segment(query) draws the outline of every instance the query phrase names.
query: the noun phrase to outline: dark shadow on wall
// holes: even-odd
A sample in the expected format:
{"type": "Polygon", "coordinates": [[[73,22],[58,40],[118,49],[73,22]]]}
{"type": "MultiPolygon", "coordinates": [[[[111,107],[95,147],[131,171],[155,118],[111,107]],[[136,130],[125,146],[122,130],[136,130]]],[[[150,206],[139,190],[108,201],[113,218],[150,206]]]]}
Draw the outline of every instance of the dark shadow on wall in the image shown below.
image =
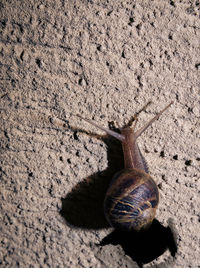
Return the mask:
{"type": "Polygon", "coordinates": [[[143,267],[143,264],[146,264],[154,260],[160,256],[168,249],[174,258],[177,251],[177,247],[174,234],[172,228],[163,226],[155,219],[149,229],[145,231],[139,232],[124,232],[117,230],[115,230],[103,239],[99,245],[104,246],[109,244],[116,245],[121,245],[126,255],[130,256],[139,266],[139,267],[143,267]]]}
{"type": "MultiPolygon", "coordinates": [[[[86,178],[82,182],[78,183],[74,189],[62,200],[62,209],[60,212],[65,219],[67,224],[76,228],[76,227],[90,229],[100,229],[109,227],[104,215],[103,208],[103,203],[106,192],[109,186],[110,181],[115,173],[123,168],[123,155],[121,145],[117,140],[107,136],[100,137],[107,146],[108,167],[105,171],[97,173],[86,178]]],[[[172,257],[176,256],[177,248],[173,232],[173,230],[169,227],[164,227],[156,220],[154,220],[151,226],[147,231],[139,232],[123,232],[115,230],[101,241],[100,246],[104,246],[110,244],[115,245],[119,244],[124,249],[125,254],[129,256],[141,267],[146,263],[148,263],[160,256],[169,248],[172,257]]],[[[88,134],[90,135],[99,138],[99,136],[88,134]]]]}
{"type": "MultiPolygon", "coordinates": [[[[73,190],[62,200],[62,209],[60,213],[65,219],[67,223],[76,227],[91,229],[99,229],[109,227],[108,223],[106,221],[103,210],[103,203],[105,195],[110,183],[110,181],[115,173],[123,168],[123,157],[121,145],[115,138],[104,136],[100,137],[107,146],[108,168],[101,172],[96,173],[86,178],[81,182],[77,184],[73,190]]],[[[98,138],[100,136],[92,135],[98,138]]]]}

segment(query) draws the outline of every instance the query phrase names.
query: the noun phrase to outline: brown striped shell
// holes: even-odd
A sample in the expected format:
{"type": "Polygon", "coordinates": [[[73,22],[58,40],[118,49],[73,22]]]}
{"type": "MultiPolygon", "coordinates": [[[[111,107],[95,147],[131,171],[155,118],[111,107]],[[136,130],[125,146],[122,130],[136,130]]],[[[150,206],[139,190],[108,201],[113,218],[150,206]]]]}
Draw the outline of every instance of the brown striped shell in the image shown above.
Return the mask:
{"type": "Polygon", "coordinates": [[[109,187],[105,197],[104,206],[104,210],[106,218],[112,227],[127,231],[132,230],[138,231],[148,227],[154,219],[159,200],[159,195],[157,186],[153,180],[150,175],[141,170],[135,169],[123,169],[114,176],[109,187]]]}

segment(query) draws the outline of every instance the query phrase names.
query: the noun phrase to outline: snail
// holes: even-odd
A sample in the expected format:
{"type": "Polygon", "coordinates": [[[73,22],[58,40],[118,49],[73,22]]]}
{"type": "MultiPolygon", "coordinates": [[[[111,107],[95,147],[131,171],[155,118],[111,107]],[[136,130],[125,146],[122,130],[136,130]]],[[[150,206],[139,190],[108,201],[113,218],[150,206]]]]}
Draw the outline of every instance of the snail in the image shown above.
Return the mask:
{"type": "Polygon", "coordinates": [[[160,117],[160,115],[174,102],[171,102],[161,111],[141,128],[139,130],[135,131],[136,122],[132,127],[133,120],[130,121],[125,127],[121,128],[119,133],[109,129],[106,129],[91,120],[83,118],[82,116],[78,115],[80,118],[111,135],[120,141],[122,145],[124,157],[124,169],[116,173],[112,179],[105,196],[104,203],[104,214],[109,224],[114,228],[126,231],[138,231],[147,229],[151,224],[155,217],[156,211],[159,201],[159,194],[157,185],[148,173],[148,168],[145,160],[141,153],[137,143],[137,138],[156,120],[160,117]]]}

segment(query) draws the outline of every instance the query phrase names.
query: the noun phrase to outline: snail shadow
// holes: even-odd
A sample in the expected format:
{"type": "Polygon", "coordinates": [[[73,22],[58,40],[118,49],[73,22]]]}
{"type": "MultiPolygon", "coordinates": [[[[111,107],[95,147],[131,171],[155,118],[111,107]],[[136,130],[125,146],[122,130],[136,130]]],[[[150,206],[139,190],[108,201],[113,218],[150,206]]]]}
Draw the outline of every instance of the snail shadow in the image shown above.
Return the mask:
{"type": "MultiPolygon", "coordinates": [[[[96,229],[106,228],[110,227],[105,218],[103,210],[103,205],[105,194],[112,178],[115,173],[123,168],[123,155],[121,145],[117,140],[109,136],[102,136],[101,138],[107,147],[107,152],[108,168],[101,172],[96,173],[82,180],[82,182],[78,183],[66,197],[62,199],[62,208],[60,213],[65,220],[67,224],[75,228],[96,229]]],[[[155,219],[148,230],[141,232],[124,232],[116,230],[112,232],[102,240],[99,246],[104,246],[109,244],[116,245],[121,245],[126,255],[130,256],[141,268],[144,264],[152,261],[164,253],[168,248],[173,258],[177,252],[177,248],[174,236],[173,231],[170,227],[164,227],[155,219]]],[[[96,135],[88,134],[97,137],[96,135]]]]}
{"type": "Polygon", "coordinates": [[[121,145],[117,140],[107,136],[100,136],[89,134],[90,136],[94,136],[97,138],[101,138],[107,147],[107,152],[108,168],[102,172],[98,172],[84,179],[74,187],[70,193],[68,193],[66,197],[62,199],[62,208],[60,213],[65,219],[67,224],[76,227],[90,229],[101,229],[109,226],[105,218],[103,210],[103,201],[111,179],[116,172],[123,168],[123,157],[121,145]]]}
{"type": "Polygon", "coordinates": [[[104,246],[109,244],[116,245],[121,245],[126,255],[130,256],[138,265],[139,267],[143,267],[143,264],[146,264],[154,260],[160,256],[168,249],[169,249],[171,256],[175,257],[177,250],[177,246],[175,236],[175,231],[171,226],[165,227],[162,225],[155,219],[149,229],[145,231],[139,232],[126,232],[115,230],[107,236],[100,242],[99,246],[104,246]]]}

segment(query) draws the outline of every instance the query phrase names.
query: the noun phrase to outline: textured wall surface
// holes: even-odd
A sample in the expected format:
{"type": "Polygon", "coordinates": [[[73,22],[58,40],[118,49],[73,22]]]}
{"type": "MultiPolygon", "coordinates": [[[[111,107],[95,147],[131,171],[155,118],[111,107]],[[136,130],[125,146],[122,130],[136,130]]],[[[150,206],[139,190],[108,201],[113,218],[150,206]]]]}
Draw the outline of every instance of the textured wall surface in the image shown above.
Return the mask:
{"type": "MultiPolygon", "coordinates": [[[[145,262],[144,256],[148,252],[141,253],[137,239],[130,239],[127,249],[117,242],[109,243],[109,235],[113,231],[105,221],[102,206],[104,195],[112,175],[124,165],[120,145],[111,138],[94,136],[103,132],[82,121],[76,114],[92,119],[107,128],[112,120],[122,126],[151,99],[152,104],[139,114],[138,127],[173,100],[174,104],[137,141],[148,163],[150,172],[159,186],[160,192],[160,203],[156,218],[166,231],[170,225],[178,250],[176,256],[172,257],[168,249],[157,258],[153,258],[143,267],[200,267],[200,197],[200,133],[200,1],[185,0],[163,1],[155,0],[121,1],[111,0],[69,1],[0,0],[0,103],[1,107],[0,128],[0,210],[0,267],[116,267],[139,267],[138,255],[145,262]],[[103,241],[102,246],[97,245],[103,241]]],[[[155,236],[144,242],[152,252],[151,257],[154,249],[162,247],[155,229],[155,236]]]]}

